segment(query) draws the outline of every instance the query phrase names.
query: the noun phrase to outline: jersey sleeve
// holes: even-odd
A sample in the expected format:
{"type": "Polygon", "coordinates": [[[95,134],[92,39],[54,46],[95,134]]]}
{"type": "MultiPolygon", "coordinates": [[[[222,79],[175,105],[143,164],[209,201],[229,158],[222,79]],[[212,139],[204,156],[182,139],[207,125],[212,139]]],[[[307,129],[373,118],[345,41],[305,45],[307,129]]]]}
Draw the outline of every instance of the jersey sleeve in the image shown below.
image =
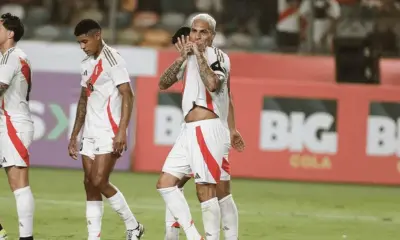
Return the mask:
{"type": "Polygon", "coordinates": [[[5,84],[10,85],[12,80],[14,77],[19,67],[17,63],[16,59],[14,59],[14,56],[10,55],[12,56],[8,56],[8,60],[6,57],[6,60],[2,60],[0,63],[0,82],[5,84]]]}
{"type": "Polygon", "coordinates": [[[117,64],[111,67],[110,71],[110,75],[115,86],[122,85],[120,84],[126,83],[130,83],[130,79],[128,71],[126,65],[127,65],[125,61],[122,57],[118,57],[117,64]]]}
{"type": "Polygon", "coordinates": [[[87,87],[86,83],[88,76],[86,75],[88,75],[87,71],[84,67],[82,63],[81,66],[81,79],[80,84],[81,86],[86,88],[87,87]]]}
{"type": "Polygon", "coordinates": [[[229,59],[225,53],[216,48],[214,48],[214,54],[212,55],[213,57],[210,62],[210,67],[212,70],[218,77],[221,81],[226,81],[227,77],[228,77],[228,73],[226,68],[226,64],[229,59]]]}

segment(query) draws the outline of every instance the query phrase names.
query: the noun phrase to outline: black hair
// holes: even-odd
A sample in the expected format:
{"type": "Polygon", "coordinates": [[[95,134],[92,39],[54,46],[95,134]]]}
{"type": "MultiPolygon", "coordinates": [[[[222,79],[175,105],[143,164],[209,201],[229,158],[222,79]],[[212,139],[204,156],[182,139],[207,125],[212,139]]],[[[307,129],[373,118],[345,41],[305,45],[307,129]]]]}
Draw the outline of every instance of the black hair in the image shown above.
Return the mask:
{"type": "Polygon", "coordinates": [[[0,18],[4,27],[8,30],[14,32],[14,36],[13,39],[16,43],[17,42],[23,37],[24,33],[24,26],[20,18],[10,13],[6,13],[2,15],[1,14],[0,18]]]}
{"type": "Polygon", "coordinates": [[[87,34],[94,30],[99,31],[101,30],[101,27],[99,23],[94,20],[90,19],[83,19],[77,24],[75,28],[74,33],[75,36],[79,36],[83,34],[87,34]]]}

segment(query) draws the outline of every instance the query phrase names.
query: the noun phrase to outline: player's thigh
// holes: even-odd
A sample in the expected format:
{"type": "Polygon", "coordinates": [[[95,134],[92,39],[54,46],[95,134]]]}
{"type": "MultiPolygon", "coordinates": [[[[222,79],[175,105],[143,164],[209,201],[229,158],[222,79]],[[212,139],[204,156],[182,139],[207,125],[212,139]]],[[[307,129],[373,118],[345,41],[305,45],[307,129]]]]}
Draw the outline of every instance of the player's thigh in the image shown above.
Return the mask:
{"type": "MultiPolygon", "coordinates": [[[[82,155],[82,160],[87,159],[89,159],[94,160],[95,156],[94,151],[95,150],[94,143],[94,138],[91,138],[83,137],[80,143],[80,149],[79,153],[82,155]]],[[[83,160],[83,165],[85,172],[85,164],[83,160]]]]}
{"type": "Polygon", "coordinates": [[[103,154],[95,155],[95,159],[92,166],[91,171],[91,181],[95,184],[99,184],[99,182],[101,183],[108,182],[110,174],[111,174],[114,169],[114,167],[119,156],[116,155],[112,153],[105,153],[107,154],[103,154]]]}
{"type": "Polygon", "coordinates": [[[222,124],[218,119],[214,119],[195,127],[191,136],[190,142],[191,144],[189,151],[191,165],[196,183],[204,183],[215,184],[221,179],[221,168],[223,159],[225,152],[225,146],[224,144],[227,140],[226,132],[223,128],[222,124]]]}
{"type": "Polygon", "coordinates": [[[188,159],[187,144],[186,139],[187,138],[179,136],[177,140],[173,146],[166,159],[163,166],[162,171],[163,173],[167,173],[179,179],[181,179],[186,175],[190,174],[191,172],[190,163],[189,165],[188,159]]]}
{"type": "Polygon", "coordinates": [[[28,170],[29,164],[30,162],[28,149],[33,140],[33,131],[28,132],[23,132],[11,134],[5,133],[0,133],[0,141],[1,149],[0,154],[1,164],[6,170],[9,183],[10,187],[13,191],[17,189],[25,187],[29,185],[28,170]]]}
{"type": "Polygon", "coordinates": [[[93,163],[94,163],[94,159],[92,159],[89,157],[85,155],[82,155],[82,165],[84,172],[84,183],[85,185],[90,184],[90,177],[92,169],[93,163]]]}

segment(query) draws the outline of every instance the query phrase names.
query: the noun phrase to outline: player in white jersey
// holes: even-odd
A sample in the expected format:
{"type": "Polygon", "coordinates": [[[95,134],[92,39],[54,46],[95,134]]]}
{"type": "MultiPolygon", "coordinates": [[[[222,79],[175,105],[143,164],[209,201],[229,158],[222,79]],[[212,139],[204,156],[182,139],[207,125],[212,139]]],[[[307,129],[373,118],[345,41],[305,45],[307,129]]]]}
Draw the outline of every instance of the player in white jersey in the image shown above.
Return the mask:
{"type": "Polygon", "coordinates": [[[103,206],[102,195],[107,198],[113,210],[119,214],[126,226],[126,240],[133,240],[140,239],[144,232],[144,227],[136,219],[132,213],[122,193],[109,182],[109,177],[113,170],[116,162],[126,148],[127,130],[132,112],[134,95],[130,85],[130,80],[125,61],[116,50],[105,44],[101,35],[101,27],[96,21],[89,19],[84,19],[75,26],[75,34],[82,50],[88,55],[81,63],[81,94],[78,104],[75,122],[68,149],[71,157],[76,160],[78,156],[77,145],[77,139],[83,125],[83,133],[79,152],[82,156],[82,160],[84,172],[84,182],[87,200],[86,205],[86,213],[88,232],[88,240],[100,239],[101,223],[103,212],[103,206]]]}
{"type": "Polygon", "coordinates": [[[229,133],[226,126],[229,110],[229,97],[227,84],[229,73],[230,64],[228,56],[218,49],[210,47],[215,35],[215,20],[207,14],[200,14],[193,18],[189,39],[179,39],[177,47],[181,55],[164,73],[161,77],[159,85],[162,90],[170,87],[179,79],[177,75],[183,64],[186,63],[186,74],[184,82],[184,88],[182,106],[185,121],[180,134],[166,160],[161,175],[157,184],[157,188],[164,199],[168,208],[184,230],[188,239],[200,239],[200,236],[192,221],[189,208],[183,195],[176,185],[186,175],[193,172],[195,180],[198,198],[201,203],[203,215],[203,222],[207,239],[219,239],[220,223],[221,217],[220,208],[217,196],[217,184],[221,181],[223,159],[229,147],[229,133]]]}
{"type": "Polygon", "coordinates": [[[25,53],[20,49],[16,47],[17,42],[21,39],[24,33],[24,27],[20,19],[16,16],[7,13],[0,16],[0,49],[1,53],[0,64],[0,165],[5,168],[7,174],[10,187],[15,196],[19,223],[19,231],[20,239],[29,240],[33,239],[33,227],[34,199],[29,184],[28,169],[30,161],[28,149],[33,139],[33,134],[34,130],[29,107],[29,96],[31,89],[31,70],[29,61],[25,53]]]}
{"type": "MultiPolygon", "coordinates": [[[[235,124],[233,100],[230,91],[230,75],[227,80],[229,97],[229,110],[225,125],[228,126],[230,134],[230,143],[226,143],[226,148],[223,161],[220,181],[217,185],[217,195],[221,209],[222,227],[224,234],[224,239],[229,240],[234,239],[238,239],[238,210],[231,194],[230,179],[230,166],[228,158],[230,145],[231,146],[241,153],[244,149],[245,145],[242,137],[238,131],[235,124]]],[[[166,229],[165,234],[165,240],[179,240],[179,233],[180,226],[167,207],[165,218],[166,229]]],[[[181,49],[184,39],[181,39],[181,43],[177,42],[181,35],[187,36],[192,29],[188,27],[181,27],[173,37],[172,43],[175,44],[177,49],[181,49]]],[[[179,189],[183,192],[183,188],[186,182],[190,180],[192,176],[189,175],[182,178],[177,185],[179,189]]],[[[180,79],[185,68],[185,64],[183,64],[180,69],[181,69],[177,79],[180,79]]],[[[207,19],[211,17],[207,15],[199,15],[195,18],[203,17],[207,19]]],[[[231,69],[227,69],[229,73],[231,69]]]]}

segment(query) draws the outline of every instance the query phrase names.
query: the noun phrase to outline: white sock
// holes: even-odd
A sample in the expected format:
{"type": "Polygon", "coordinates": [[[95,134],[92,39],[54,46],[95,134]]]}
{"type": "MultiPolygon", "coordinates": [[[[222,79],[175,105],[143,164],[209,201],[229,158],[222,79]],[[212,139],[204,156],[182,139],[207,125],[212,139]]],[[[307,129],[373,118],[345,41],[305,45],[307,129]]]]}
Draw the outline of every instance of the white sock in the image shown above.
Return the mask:
{"type": "Polygon", "coordinates": [[[19,222],[19,231],[20,237],[29,237],[33,236],[33,223],[34,207],[35,209],[33,195],[29,186],[23,188],[21,188],[14,191],[14,193],[16,201],[17,211],[19,222]]]}
{"type": "Polygon", "coordinates": [[[202,237],[197,230],[193,222],[189,206],[182,192],[175,186],[175,187],[166,188],[158,189],[159,192],[163,198],[166,204],[167,208],[171,211],[172,215],[176,217],[180,225],[185,232],[186,236],[188,240],[198,240],[202,237]]]}
{"type": "Polygon", "coordinates": [[[228,195],[219,201],[220,209],[221,209],[222,223],[222,228],[224,232],[224,239],[227,240],[237,240],[238,238],[238,228],[239,222],[238,211],[235,203],[233,199],[232,195],[228,195]]]}
{"type": "MultiPolygon", "coordinates": [[[[165,240],[179,240],[180,229],[180,225],[179,224],[175,219],[170,210],[166,206],[165,224],[166,224],[165,235],[165,240]]],[[[183,193],[183,188],[178,189],[183,193]]]]}
{"type": "Polygon", "coordinates": [[[89,240],[95,240],[100,239],[101,229],[102,218],[104,210],[104,208],[103,201],[87,201],[86,204],[86,217],[87,221],[88,237],[89,240]]]}
{"type": "Polygon", "coordinates": [[[219,240],[220,238],[220,229],[221,213],[219,204],[217,198],[213,198],[209,200],[201,203],[202,215],[203,223],[206,234],[206,239],[209,240],[219,240]]]}
{"type": "Polygon", "coordinates": [[[109,198],[108,199],[111,206],[113,210],[119,214],[121,218],[124,222],[127,230],[135,229],[138,227],[138,223],[136,219],[130,209],[123,195],[120,191],[116,191],[118,192],[113,196],[109,198]]]}

